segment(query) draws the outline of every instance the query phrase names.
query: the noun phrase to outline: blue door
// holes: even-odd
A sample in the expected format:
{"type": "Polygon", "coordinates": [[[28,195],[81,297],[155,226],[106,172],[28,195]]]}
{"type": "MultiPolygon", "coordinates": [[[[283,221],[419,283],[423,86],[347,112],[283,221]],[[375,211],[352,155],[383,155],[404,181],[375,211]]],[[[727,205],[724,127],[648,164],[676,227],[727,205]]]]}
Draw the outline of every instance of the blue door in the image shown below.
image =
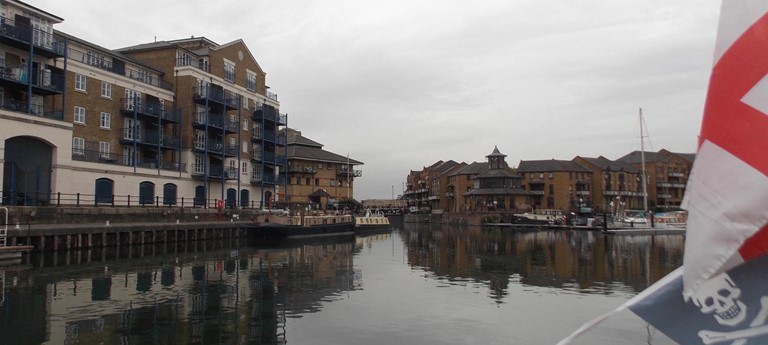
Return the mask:
{"type": "Polygon", "coordinates": [[[176,184],[168,183],[164,185],[163,190],[163,204],[166,205],[176,205],[177,195],[177,188],[176,184]]]}
{"type": "Polygon", "coordinates": [[[111,179],[103,178],[98,178],[95,183],[95,203],[97,204],[104,203],[113,204],[113,193],[114,183],[111,179]]]}
{"type": "Polygon", "coordinates": [[[155,196],[154,195],[154,191],[155,185],[151,182],[145,181],[140,183],[139,199],[139,203],[143,205],[152,204],[154,203],[155,196]]]}

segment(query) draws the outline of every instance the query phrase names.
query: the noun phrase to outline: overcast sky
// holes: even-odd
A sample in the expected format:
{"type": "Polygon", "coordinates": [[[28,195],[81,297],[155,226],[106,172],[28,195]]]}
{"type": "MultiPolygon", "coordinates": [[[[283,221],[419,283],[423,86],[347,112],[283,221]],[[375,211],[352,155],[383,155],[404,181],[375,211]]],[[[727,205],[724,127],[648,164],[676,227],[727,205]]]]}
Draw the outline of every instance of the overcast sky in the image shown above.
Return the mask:
{"type": "Polygon", "coordinates": [[[581,1],[527,0],[488,1],[418,0],[365,1],[361,0],[259,1],[25,0],[66,20],[55,28],[111,49],[155,41],[204,36],[220,44],[242,38],[267,74],[267,83],[281,102],[281,111],[289,115],[289,126],[301,130],[306,137],[324,144],[326,150],[364,162],[362,177],[356,180],[354,197],[359,200],[398,196],[410,170],[419,170],[439,160],[484,161],[496,144],[513,167],[521,160],[571,159],[577,155],[615,159],[640,148],[638,109],[642,107],[649,134],[645,149],[695,152],[713,54],[720,0],[585,0],[581,1]]]}

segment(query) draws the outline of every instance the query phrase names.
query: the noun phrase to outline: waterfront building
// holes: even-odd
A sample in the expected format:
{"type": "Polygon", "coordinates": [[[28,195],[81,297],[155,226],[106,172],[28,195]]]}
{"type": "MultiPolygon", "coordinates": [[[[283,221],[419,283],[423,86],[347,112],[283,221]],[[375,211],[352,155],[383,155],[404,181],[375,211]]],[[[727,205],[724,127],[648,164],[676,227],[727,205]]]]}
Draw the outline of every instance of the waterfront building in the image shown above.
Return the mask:
{"type": "Polygon", "coordinates": [[[620,160],[613,161],[601,156],[594,158],[577,156],[572,160],[577,164],[589,170],[593,177],[586,181],[586,192],[591,194],[595,211],[598,212],[614,213],[616,206],[620,203],[624,203],[624,209],[643,209],[643,201],[642,186],[640,183],[640,175],[638,169],[620,160]]]}
{"type": "Polygon", "coordinates": [[[435,201],[435,205],[439,205],[440,194],[438,188],[440,182],[432,180],[457,164],[455,161],[450,160],[447,162],[440,160],[433,164],[418,171],[411,170],[406,179],[406,189],[404,193],[404,198],[408,207],[413,210],[413,208],[424,211],[431,210],[431,202],[435,201]]]}
{"type": "Polygon", "coordinates": [[[469,209],[472,211],[512,211],[527,210],[530,202],[530,193],[523,188],[520,175],[510,169],[505,160],[506,155],[501,153],[495,146],[493,152],[487,156],[488,171],[477,175],[473,178],[473,188],[468,192],[464,193],[464,197],[469,199],[469,209]]]}
{"type": "Polygon", "coordinates": [[[111,50],[53,29],[63,19],[20,1],[4,1],[0,4],[3,18],[0,33],[0,93],[0,133],[3,139],[3,203],[8,205],[85,204],[135,205],[143,204],[215,207],[220,199],[228,207],[262,207],[265,201],[285,199],[286,168],[285,147],[287,141],[281,129],[287,126],[287,115],[279,113],[278,97],[265,85],[265,74],[241,39],[221,45],[202,37],[149,43],[116,50],[111,50]]]}
{"type": "Polygon", "coordinates": [[[354,168],[364,163],[329,151],[324,150],[322,144],[305,137],[298,131],[290,128],[285,130],[288,139],[287,152],[288,166],[287,170],[288,178],[287,190],[290,204],[307,204],[320,209],[333,209],[340,200],[353,198],[354,184],[355,178],[362,176],[362,171],[354,168]]]}
{"type": "MultiPolygon", "coordinates": [[[[645,171],[648,178],[648,200],[649,208],[661,210],[678,210],[684,196],[687,183],[692,166],[696,154],[678,153],[672,152],[665,149],[662,149],[657,152],[644,152],[645,164],[645,171]]],[[[640,151],[634,151],[618,159],[618,160],[631,165],[638,169],[642,169],[642,159],[640,151]]]]}
{"type": "Polygon", "coordinates": [[[486,172],[489,170],[488,162],[474,162],[459,169],[448,176],[448,181],[447,190],[445,196],[447,198],[448,210],[450,212],[464,212],[469,210],[469,204],[467,199],[464,194],[471,191],[473,179],[477,176],[486,172]]]}
{"type": "Polygon", "coordinates": [[[592,172],[584,167],[572,161],[550,159],[552,160],[521,160],[516,170],[522,177],[522,183],[524,187],[531,195],[531,209],[556,209],[574,212],[590,212],[593,207],[591,188],[592,172]]]}
{"type": "Polygon", "coordinates": [[[265,82],[265,73],[242,40],[237,40],[221,45],[203,37],[193,37],[186,39],[154,42],[122,48],[117,51],[155,66],[173,79],[173,88],[178,106],[182,111],[181,141],[182,161],[190,162],[188,174],[197,182],[194,188],[196,204],[212,198],[225,199],[227,207],[243,207],[264,206],[264,202],[279,201],[286,197],[278,186],[285,185],[285,175],[280,174],[287,162],[283,153],[286,140],[281,131],[287,124],[287,115],[279,113],[279,103],[276,95],[270,92],[265,82]]]}
{"type": "Polygon", "coordinates": [[[448,177],[454,172],[466,166],[466,162],[458,163],[452,160],[450,160],[433,168],[430,176],[428,192],[429,209],[433,212],[441,213],[449,209],[449,199],[445,193],[449,193],[449,186],[448,177]]]}

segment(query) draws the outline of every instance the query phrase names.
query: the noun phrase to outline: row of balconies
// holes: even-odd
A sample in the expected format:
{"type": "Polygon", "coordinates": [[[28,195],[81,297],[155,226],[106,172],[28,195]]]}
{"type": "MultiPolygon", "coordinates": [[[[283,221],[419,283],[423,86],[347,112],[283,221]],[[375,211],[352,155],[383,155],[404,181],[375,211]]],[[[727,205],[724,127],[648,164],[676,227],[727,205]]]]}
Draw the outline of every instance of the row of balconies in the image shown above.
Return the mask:
{"type": "MultiPolygon", "coordinates": [[[[80,148],[73,147],[72,152],[72,160],[110,164],[133,167],[136,160],[136,156],[116,154],[105,152],[101,152],[97,150],[87,150],[80,148]]],[[[138,161],[136,166],[142,168],[167,170],[170,171],[186,171],[186,164],[184,163],[161,161],[150,158],[143,158],[138,161]]]]}
{"type": "Polygon", "coordinates": [[[130,127],[126,128],[121,128],[123,135],[120,142],[129,143],[129,144],[135,142],[142,145],[159,146],[169,149],[180,149],[180,142],[179,138],[171,136],[161,135],[160,131],[156,130],[148,130],[150,129],[143,130],[139,129],[138,132],[135,128],[130,127]]]}
{"type": "Polygon", "coordinates": [[[679,183],[662,182],[658,182],[657,185],[657,187],[676,188],[685,188],[686,186],[685,184],[679,183]]]}
{"type": "Polygon", "coordinates": [[[206,100],[215,102],[224,105],[228,108],[233,109],[238,109],[240,106],[240,97],[237,93],[218,87],[213,87],[210,85],[202,85],[193,87],[193,98],[198,101],[202,101],[206,100]]]}
{"type": "Polygon", "coordinates": [[[135,114],[155,119],[159,119],[163,122],[179,123],[181,119],[181,114],[180,110],[166,109],[163,103],[156,100],[148,101],[150,100],[143,100],[140,98],[125,98],[121,99],[121,112],[125,115],[135,114]]]}
{"type": "Polygon", "coordinates": [[[222,129],[226,131],[226,132],[235,133],[240,129],[239,122],[237,121],[228,120],[225,116],[218,114],[208,114],[204,111],[196,112],[193,123],[194,126],[206,126],[218,129],[222,129]]]}
{"type": "Polygon", "coordinates": [[[57,57],[64,57],[66,50],[66,38],[43,31],[33,27],[28,24],[19,22],[9,18],[4,17],[0,17],[0,38],[7,43],[19,48],[25,48],[32,45],[36,53],[52,58],[57,57]]]}
{"type": "Polygon", "coordinates": [[[619,196],[623,196],[640,197],[644,196],[645,194],[641,192],[625,191],[609,190],[605,190],[607,191],[603,191],[603,195],[619,196]]]}
{"type": "Polygon", "coordinates": [[[238,152],[239,146],[226,144],[220,141],[210,140],[207,141],[203,139],[197,139],[193,141],[193,149],[198,152],[207,151],[212,154],[223,153],[227,156],[235,156],[238,152]]]}
{"type": "Polygon", "coordinates": [[[125,66],[125,62],[112,58],[112,60],[106,57],[94,54],[90,52],[83,52],[70,47],[67,51],[67,56],[70,60],[79,61],[88,65],[122,76],[150,85],[162,88],[166,90],[171,90],[173,86],[171,83],[163,80],[158,76],[146,70],[133,69],[125,66]]]}
{"type": "Polygon", "coordinates": [[[0,59],[0,79],[16,83],[25,86],[31,82],[32,86],[39,92],[46,93],[60,93],[64,92],[65,80],[63,73],[59,73],[49,68],[40,68],[32,70],[32,78],[29,78],[29,70],[27,65],[23,64],[6,64],[5,59],[0,59]]]}

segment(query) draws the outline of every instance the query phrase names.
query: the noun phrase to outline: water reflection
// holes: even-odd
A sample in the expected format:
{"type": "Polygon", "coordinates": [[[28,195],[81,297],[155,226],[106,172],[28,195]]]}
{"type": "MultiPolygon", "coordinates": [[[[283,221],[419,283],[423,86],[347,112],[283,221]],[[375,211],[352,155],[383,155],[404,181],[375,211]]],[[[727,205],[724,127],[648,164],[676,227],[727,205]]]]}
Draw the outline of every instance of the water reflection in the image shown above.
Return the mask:
{"type": "Polygon", "coordinates": [[[614,292],[633,293],[641,291],[682,264],[684,237],[679,235],[629,236],[604,235],[598,232],[576,231],[546,231],[524,232],[507,229],[468,227],[462,228],[421,225],[412,227],[401,234],[408,247],[408,263],[413,267],[434,273],[436,277],[454,283],[473,282],[487,284],[491,289],[491,296],[501,304],[511,283],[571,290],[579,293],[606,294],[614,292]]]}
{"type": "MultiPolygon", "coordinates": [[[[606,236],[591,232],[518,232],[496,229],[407,226],[395,232],[360,237],[291,242],[278,247],[246,247],[230,241],[143,246],[117,250],[76,251],[33,256],[29,262],[14,268],[0,269],[3,296],[0,300],[0,344],[288,344],[287,332],[291,331],[295,345],[312,338],[318,343],[349,343],[353,339],[364,340],[386,329],[368,326],[352,327],[356,322],[385,319],[395,332],[409,327],[399,309],[391,315],[381,311],[394,303],[392,291],[414,297],[411,307],[426,313],[443,313],[433,288],[450,289],[453,308],[473,308],[474,313],[494,315],[500,311],[485,310],[465,289],[486,291],[493,306],[509,306],[511,295],[528,293],[515,287],[543,287],[577,295],[633,295],[682,264],[682,236],[606,236]],[[416,278],[436,284],[405,284],[415,277],[408,272],[419,272],[416,278]],[[320,327],[334,330],[327,333],[316,331],[320,327]],[[321,320],[309,315],[324,315],[321,320]],[[409,290],[395,290],[407,285],[409,290]]],[[[417,343],[452,343],[445,333],[448,324],[439,333],[420,327],[418,332],[401,332],[402,341],[417,343]]],[[[497,330],[499,339],[510,339],[505,330],[497,330]]],[[[387,343],[386,337],[370,344],[387,343]]],[[[504,313],[519,313],[511,307],[504,313]]]]}

